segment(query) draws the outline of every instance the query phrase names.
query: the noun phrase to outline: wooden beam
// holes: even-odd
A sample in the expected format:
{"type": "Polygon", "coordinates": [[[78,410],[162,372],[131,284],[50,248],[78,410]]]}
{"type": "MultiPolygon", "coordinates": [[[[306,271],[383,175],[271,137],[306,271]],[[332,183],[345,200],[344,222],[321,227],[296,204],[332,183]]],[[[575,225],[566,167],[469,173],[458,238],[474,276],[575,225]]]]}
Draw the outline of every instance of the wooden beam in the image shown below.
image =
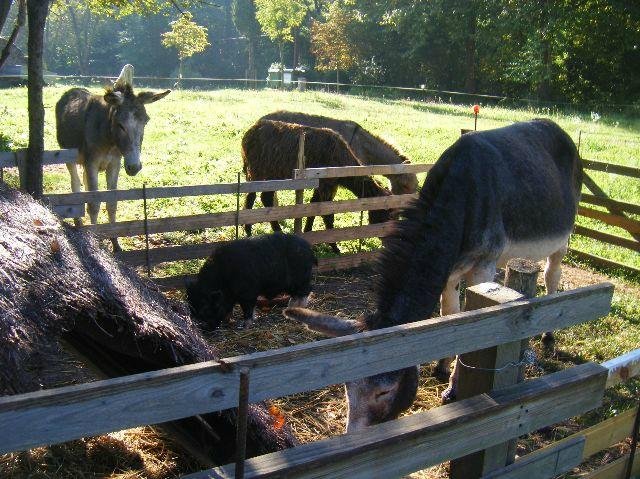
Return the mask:
{"type": "Polygon", "coordinates": [[[602,211],[597,210],[590,208],[579,206],[578,211],[579,215],[601,221],[606,224],[622,228],[633,234],[640,235],[640,222],[620,215],[616,215],[602,211]]]}
{"type": "MultiPolygon", "coordinates": [[[[43,165],[64,164],[71,162],[75,162],[77,158],[77,149],[65,149],[61,150],[43,151],[43,165]]],[[[0,152],[0,168],[13,167],[17,167],[20,161],[27,158],[27,149],[21,149],[11,152],[0,152]]]]}
{"type": "Polygon", "coordinates": [[[625,354],[603,363],[603,366],[609,368],[609,376],[607,380],[607,387],[611,387],[619,383],[640,375],[640,349],[636,349],[625,354]]]}
{"type": "MultiPolygon", "coordinates": [[[[386,236],[395,228],[391,222],[368,225],[308,232],[299,234],[311,244],[316,244],[351,240],[363,238],[382,237],[386,236]]],[[[206,258],[212,254],[213,250],[226,242],[222,241],[179,246],[153,248],[149,250],[150,264],[156,264],[175,261],[206,258]]],[[[115,253],[116,257],[132,266],[141,266],[146,264],[146,250],[130,250],[115,253]]]]}
{"type": "Polygon", "coordinates": [[[606,420],[600,422],[590,427],[580,431],[554,443],[560,445],[578,438],[585,438],[585,445],[582,460],[586,459],[591,456],[618,443],[631,436],[635,417],[639,408],[636,406],[606,420]]]}
{"type": "MultiPolygon", "coordinates": [[[[511,363],[517,363],[520,358],[521,341],[517,340],[502,345],[470,352],[462,355],[456,360],[457,388],[456,400],[463,400],[492,390],[510,386],[517,383],[518,377],[518,368],[509,368],[499,371],[493,369],[499,369],[511,363]]],[[[450,479],[467,479],[478,478],[496,469],[501,469],[513,460],[509,455],[510,447],[508,442],[502,442],[491,447],[452,461],[450,467],[450,479]]],[[[484,283],[467,288],[465,295],[465,310],[469,311],[520,300],[524,297],[521,293],[495,283],[484,283]]]]}
{"type": "Polygon", "coordinates": [[[594,205],[606,207],[611,211],[617,211],[640,215],[640,205],[619,201],[604,197],[583,193],[581,196],[581,202],[594,205]]]}
{"type": "Polygon", "coordinates": [[[555,443],[550,446],[535,451],[520,458],[512,464],[500,470],[495,471],[482,477],[482,479],[543,479],[556,477],[558,475],[569,471],[581,463],[585,441],[584,437],[577,437],[562,443],[555,443]]]}
{"type": "Polygon", "coordinates": [[[640,252],[640,241],[624,238],[619,236],[601,232],[593,229],[577,225],[574,225],[574,233],[583,236],[598,240],[605,243],[622,247],[640,252]]]}
{"type": "MultiPolygon", "coordinates": [[[[414,195],[393,195],[389,196],[339,201],[331,201],[308,204],[254,209],[250,210],[240,210],[238,217],[239,224],[251,224],[302,217],[367,210],[400,208],[408,205],[414,195]]],[[[151,219],[147,221],[149,234],[210,228],[235,225],[236,219],[236,211],[188,216],[151,219]]],[[[145,231],[144,221],[138,220],[111,223],[81,226],[81,228],[92,230],[95,234],[107,237],[117,237],[143,235],[145,231]]]]}
{"type": "Polygon", "coordinates": [[[433,164],[395,164],[391,165],[352,166],[346,167],[330,167],[298,169],[294,170],[294,178],[318,178],[332,178],[358,176],[389,175],[398,174],[414,174],[427,172],[432,168],[433,164]]]}
{"type": "Polygon", "coordinates": [[[602,284],[552,295],[440,318],[434,318],[393,327],[226,359],[222,362],[213,361],[96,382],[0,398],[0,430],[12,433],[0,436],[0,454],[136,426],[157,423],[236,407],[238,398],[239,370],[247,366],[251,371],[250,403],[320,388],[453,355],[529,337],[552,328],[562,328],[601,317],[609,312],[613,288],[611,284],[602,284]]]}
{"type": "MultiPolygon", "coordinates": [[[[504,389],[436,408],[429,411],[404,417],[398,420],[369,427],[364,430],[249,459],[245,463],[245,479],[343,477],[368,479],[372,477],[398,477],[489,446],[509,438],[518,436],[591,409],[601,404],[604,387],[604,372],[598,365],[586,364],[504,389]]],[[[185,479],[233,478],[234,468],[230,465],[185,476],[185,479]]]]}
{"type": "Polygon", "coordinates": [[[608,163],[598,161],[583,159],[582,160],[584,168],[592,170],[601,171],[614,174],[636,178],[640,178],[640,168],[629,167],[627,166],[608,163]]]}
{"type": "MultiPolygon", "coordinates": [[[[137,200],[143,200],[143,188],[138,188],[123,190],[109,190],[45,195],[44,199],[51,205],[61,205],[94,202],[137,200]]],[[[146,195],[147,199],[226,194],[235,194],[238,190],[238,183],[222,183],[219,184],[161,187],[146,188],[146,195]]],[[[312,189],[318,187],[318,180],[311,179],[294,180],[287,179],[283,180],[277,180],[246,182],[240,184],[240,193],[293,190],[298,189],[312,189]]]]}
{"type": "Polygon", "coordinates": [[[595,255],[571,248],[568,250],[570,255],[575,258],[575,259],[585,261],[592,264],[594,266],[622,270],[630,274],[640,276],[640,269],[620,263],[595,255]]]}
{"type": "MultiPolygon", "coordinates": [[[[630,458],[630,454],[626,454],[621,457],[581,477],[581,479],[623,479],[626,468],[630,458]]],[[[632,478],[633,478],[640,473],[640,455],[636,454],[634,462],[631,470],[632,478]]]]}

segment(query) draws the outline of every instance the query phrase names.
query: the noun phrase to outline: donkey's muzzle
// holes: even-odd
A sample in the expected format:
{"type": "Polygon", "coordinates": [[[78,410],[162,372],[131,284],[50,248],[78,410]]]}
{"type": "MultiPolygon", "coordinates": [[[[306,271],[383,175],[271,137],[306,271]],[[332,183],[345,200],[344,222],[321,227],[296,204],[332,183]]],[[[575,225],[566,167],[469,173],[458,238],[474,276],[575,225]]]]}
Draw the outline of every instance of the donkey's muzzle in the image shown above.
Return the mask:
{"type": "Polygon", "coordinates": [[[134,176],[142,169],[142,165],[143,164],[140,163],[133,165],[126,165],[125,163],[125,172],[130,176],[134,176]]]}

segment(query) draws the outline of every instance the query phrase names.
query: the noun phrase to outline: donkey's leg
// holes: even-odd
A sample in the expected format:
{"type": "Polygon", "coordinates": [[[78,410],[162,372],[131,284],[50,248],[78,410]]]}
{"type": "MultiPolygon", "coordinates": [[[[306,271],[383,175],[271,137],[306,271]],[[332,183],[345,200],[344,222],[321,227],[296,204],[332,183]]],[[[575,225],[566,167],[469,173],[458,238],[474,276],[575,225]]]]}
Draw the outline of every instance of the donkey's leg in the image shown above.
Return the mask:
{"type": "MultiPolygon", "coordinates": [[[[491,262],[481,265],[475,266],[464,275],[467,287],[486,282],[493,281],[496,270],[496,262],[491,262]]],[[[459,367],[457,357],[449,379],[449,386],[442,394],[442,399],[444,403],[450,402],[456,398],[457,392],[457,383],[459,372],[459,367]]],[[[459,299],[455,303],[459,309],[459,299]]]]}
{"type": "MultiPolygon", "coordinates": [[[[81,161],[81,157],[82,153],[78,152],[78,162],[66,163],[67,168],[70,174],[71,182],[71,188],[74,193],[82,191],[82,183],[77,170],[78,163],[82,162],[81,161]]],[[[82,218],[74,218],[74,223],[77,227],[82,225],[82,218]]]]}
{"type": "MultiPolygon", "coordinates": [[[[98,168],[91,166],[85,162],[84,171],[84,179],[85,187],[86,191],[98,191],[98,168]]],[[[88,202],[88,211],[91,223],[96,225],[99,212],[100,202],[88,202]]]]}
{"type": "MultiPolygon", "coordinates": [[[[561,263],[563,258],[567,251],[567,246],[563,246],[563,247],[548,257],[544,273],[544,277],[547,294],[553,294],[557,291],[561,275],[561,263]]],[[[542,336],[542,341],[544,348],[548,351],[553,351],[555,340],[553,332],[545,332],[542,336]]]]}
{"type": "MultiPolygon", "coordinates": [[[[112,190],[117,189],[117,185],[120,166],[120,159],[118,158],[115,160],[110,161],[106,170],[106,177],[107,189],[112,190]]],[[[117,201],[113,200],[106,203],[106,207],[110,224],[111,223],[115,223],[116,219],[117,201]]],[[[111,240],[113,247],[113,252],[118,252],[122,251],[118,241],[117,237],[112,237],[111,240]]]]}
{"type": "MultiPolygon", "coordinates": [[[[257,194],[255,192],[251,192],[246,195],[245,200],[245,209],[252,209],[253,205],[254,205],[257,194]]],[[[252,224],[245,224],[244,226],[245,232],[247,236],[251,236],[252,228],[252,224]]]]}
{"type": "MultiPolygon", "coordinates": [[[[306,220],[305,225],[303,230],[306,232],[312,231],[314,222],[315,220],[315,216],[310,216],[306,218],[306,220]]],[[[310,200],[310,204],[311,203],[321,202],[319,189],[314,189],[312,196],[310,200]]]]}
{"type": "MultiPolygon", "coordinates": [[[[318,201],[321,202],[333,201],[337,192],[337,183],[333,182],[326,181],[320,185],[318,197],[318,201]]],[[[334,221],[335,217],[332,213],[327,215],[322,215],[323,222],[326,230],[330,230],[334,228],[334,221]]],[[[340,254],[341,252],[336,243],[329,243],[329,245],[336,254],[340,254]]]]}
{"type": "MultiPolygon", "coordinates": [[[[450,277],[441,295],[440,302],[440,314],[443,316],[459,313],[461,309],[460,306],[460,283],[461,275],[457,274],[450,277]]],[[[451,357],[439,359],[436,369],[435,374],[439,379],[444,380],[450,377],[450,365],[455,358],[451,357]]]]}
{"type": "MultiPolygon", "coordinates": [[[[275,192],[261,192],[261,201],[265,207],[272,207],[277,204],[277,200],[275,192]]],[[[270,223],[274,232],[282,232],[282,229],[278,221],[271,221],[270,223]]]]}

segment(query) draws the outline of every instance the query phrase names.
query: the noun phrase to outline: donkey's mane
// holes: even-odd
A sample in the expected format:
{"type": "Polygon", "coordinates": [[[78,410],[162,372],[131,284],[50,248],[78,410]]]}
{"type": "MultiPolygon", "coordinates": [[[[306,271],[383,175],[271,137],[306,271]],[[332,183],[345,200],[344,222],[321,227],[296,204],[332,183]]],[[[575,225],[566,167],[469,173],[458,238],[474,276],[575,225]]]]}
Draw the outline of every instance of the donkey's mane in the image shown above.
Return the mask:
{"type": "Polygon", "coordinates": [[[132,86],[127,84],[127,85],[110,86],[106,86],[105,89],[105,94],[117,92],[121,92],[126,97],[130,97],[134,96],[133,90],[132,86]]]}
{"type": "Polygon", "coordinates": [[[363,320],[365,329],[375,329],[427,318],[433,313],[448,277],[458,258],[463,238],[466,195],[464,162],[451,153],[451,147],[430,172],[418,198],[402,212],[402,219],[396,223],[393,233],[389,237],[376,266],[379,277],[376,284],[377,300],[377,312],[363,320]]]}

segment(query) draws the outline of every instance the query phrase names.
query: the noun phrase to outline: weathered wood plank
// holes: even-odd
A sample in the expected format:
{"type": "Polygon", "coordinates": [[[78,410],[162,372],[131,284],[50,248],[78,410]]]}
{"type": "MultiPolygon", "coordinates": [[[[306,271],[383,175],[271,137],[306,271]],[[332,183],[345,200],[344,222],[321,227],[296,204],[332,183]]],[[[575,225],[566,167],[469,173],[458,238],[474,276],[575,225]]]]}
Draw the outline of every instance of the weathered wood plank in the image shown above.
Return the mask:
{"type": "Polygon", "coordinates": [[[308,168],[294,170],[294,178],[308,178],[332,178],[358,176],[404,174],[408,173],[413,174],[428,172],[432,168],[433,164],[395,164],[391,165],[378,165],[360,166],[338,167],[308,168]]]}
{"type": "MultiPolygon", "coordinates": [[[[492,390],[510,386],[517,383],[518,375],[518,368],[508,368],[501,371],[480,370],[472,368],[499,369],[510,363],[519,362],[521,341],[517,340],[504,344],[463,354],[457,359],[455,367],[458,375],[457,388],[457,400],[463,400],[492,390]]],[[[514,460],[509,455],[511,447],[509,442],[502,442],[493,446],[452,461],[450,467],[450,479],[467,479],[479,477],[491,471],[502,468],[514,460]]],[[[468,287],[465,293],[465,311],[475,310],[494,305],[504,304],[522,299],[523,295],[513,290],[495,283],[484,283],[468,287]]]]}
{"type": "Polygon", "coordinates": [[[640,269],[613,261],[599,256],[590,254],[583,251],[570,248],[569,251],[570,255],[576,258],[576,259],[588,262],[598,267],[608,268],[622,270],[634,275],[640,275],[640,269]]]}
{"type": "Polygon", "coordinates": [[[619,227],[624,229],[631,233],[640,234],[640,222],[626,217],[605,212],[581,206],[579,206],[578,211],[579,215],[601,221],[606,224],[619,227]]]}
{"type": "Polygon", "coordinates": [[[601,171],[614,174],[636,178],[640,178],[640,168],[637,168],[597,161],[584,159],[582,160],[584,168],[592,170],[601,171]]]}
{"type": "Polygon", "coordinates": [[[633,204],[594,195],[583,193],[581,196],[581,202],[594,205],[601,206],[617,210],[628,213],[636,214],[640,215],[640,205],[633,204]]]}
{"type": "MultiPolygon", "coordinates": [[[[321,202],[309,204],[263,208],[239,211],[238,218],[239,224],[251,224],[310,216],[319,216],[327,214],[351,212],[365,210],[401,208],[407,205],[414,195],[391,195],[391,196],[367,198],[351,200],[321,202]]],[[[147,223],[149,234],[228,226],[236,225],[236,211],[218,213],[165,218],[149,219],[147,223]]],[[[96,234],[108,237],[117,237],[141,235],[145,232],[144,221],[137,220],[109,224],[89,225],[81,227],[92,230],[96,234]]]]}
{"type": "Polygon", "coordinates": [[[512,464],[502,469],[490,473],[482,477],[482,479],[542,479],[551,478],[571,470],[582,462],[583,452],[585,441],[584,437],[576,437],[568,441],[561,443],[555,443],[550,446],[535,451],[520,458],[512,464]]]}
{"type": "MultiPolygon", "coordinates": [[[[605,372],[599,365],[586,364],[504,389],[440,407],[426,412],[411,415],[398,420],[370,427],[358,432],[316,442],[247,460],[245,464],[245,479],[288,478],[323,478],[330,477],[369,478],[373,477],[390,478],[398,477],[495,444],[507,438],[516,437],[536,429],[598,406],[601,402],[604,389],[605,372]]],[[[189,475],[184,479],[233,478],[233,465],[189,475]]]]}
{"type": "MultiPolygon", "coordinates": [[[[393,228],[392,222],[326,230],[315,231],[298,234],[312,244],[334,242],[375,237],[383,237],[389,234],[393,228]]],[[[180,246],[153,248],[149,250],[150,263],[153,265],[165,262],[205,258],[209,256],[215,248],[225,243],[224,241],[180,246]]],[[[146,250],[131,250],[116,253],[116,257],[133,266],[146,265],[146,250]]]]}
{"type": "MultiPolygon", "coordinates": [[[[61,150],[43,151],[43,165],[63,164],[76,161],[77,155],[77,149],[65,149],[61,150]]],[[[0,168],[9,167],[18,167],[18,162],[26,158],[27,152],[26,148],[10,152],[0,152],[0,168]]]]}
{"type": "Polygon", "coordinates": [[[435,318],[389,328],[225,359],[224,364],[208,362],[91,383],[0,398],[0,430],[13,432],[0,438],[0,453],[33,447],[145,424],[153,424],[237,406],[239,369],[250,368],[252,385],[250,395],[251,402],[307,391],[383,372],[389,371],[534,335],[550,329],[557,329],[601,317],[609,311],[613,289],[609,283],[548,296],[440,318],[435,318]]]}
{"type": "MultiPolygon", "coordinates": [[[[238,192],[242,193],[274,191],[282,191],[300,189],[312,189],[318,187],[318,180],[312,179],[290,180],[280,180],[258,181],[240,183],[239,188],[237,183],[227,183],[204,185],[174,186],[168,187],[154,187],[146,188],[146,195],[147,199],[167,198],[225,194],[234,194],[238,192]]],[[[44,200],[53,205],[62,205],[98,201],[96,202],[137,200],[142,200],[144,196],[142,188],[121,190],[108,190],[44,195],[44,200]]]]}
{"type": "Polygon", "coordinates": [[[607,387],[611,387],[630,378],[640,375],[640,349],[636,349],[614,359],[604,362],[603,366],[609,368],[609,376],[607,382],[607,387]]]}
{"type": "MultiPolygon", "coordinates": [[[[627,454],[581,477],[581,479],[624,479],[624,475],[630,456],[627,454]]],[[[636,453],[631,471],[631,476],[632,478],[639,474],[640,474],[640,455],[636,453]]]]}
{"type": "Polygon", "coordinates": [[[577,225],[574,225],[574,234],[576,234],[594,239],[610,244],[623,247],[629,249],[640,252],[640,241],[633,240],[602,232],[589,228],[577,225]]]}

